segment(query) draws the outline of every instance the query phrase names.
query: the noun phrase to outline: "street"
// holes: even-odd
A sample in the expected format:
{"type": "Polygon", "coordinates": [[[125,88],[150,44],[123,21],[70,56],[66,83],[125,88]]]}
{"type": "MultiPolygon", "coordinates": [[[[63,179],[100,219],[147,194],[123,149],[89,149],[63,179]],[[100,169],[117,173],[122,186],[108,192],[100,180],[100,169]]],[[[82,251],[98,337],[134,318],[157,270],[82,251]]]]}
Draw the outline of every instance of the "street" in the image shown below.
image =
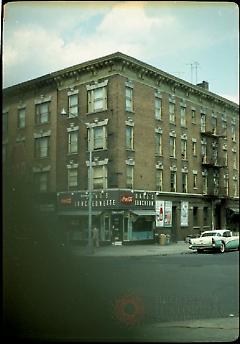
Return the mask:
{"type": "MultiPolygon", "coordinates": [[[[238,294],[239,285],[238,264],[239,254],[235,251],[223,254],[213,253],[200,254],[193,253],[182,255],[177,254],[163,256],[115,257],[73,257],[62,252],[34,254],[34,259],[27,259],[13,270],[9,269],[5,274],[5,296],[4,301],[6,324],[6,335],[26,338],[55,339],[83,341],[100,340],[121,341],[119,340],[135,341],[142,337],[145,342],[144,329],[151,335],[148,328],[153,324],[158,324],[191,320],[233,318],[238,316],[239,299],[238,294]]],[[[154,336],[161,342],[161,333],[154,336]]]]}

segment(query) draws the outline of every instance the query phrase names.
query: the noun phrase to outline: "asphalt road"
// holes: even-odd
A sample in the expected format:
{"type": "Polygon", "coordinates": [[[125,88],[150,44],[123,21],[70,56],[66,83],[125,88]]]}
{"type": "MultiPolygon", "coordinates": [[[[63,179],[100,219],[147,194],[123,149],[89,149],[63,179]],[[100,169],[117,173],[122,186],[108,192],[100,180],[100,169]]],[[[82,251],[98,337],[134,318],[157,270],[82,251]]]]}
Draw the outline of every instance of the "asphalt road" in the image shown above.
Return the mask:
{"type": "MultiPolygon", "coordinates": [[[[26,253],[24,258],[14,266],[9,262],[4,272],[4,295],[5,335],[9,337],[74,340],[79,341],[118,341],[122,340],[136,341],[143,337],[143,329],[155,324],[192,320],[229,318],[238,316],[239,298],[238,294],[239,284],[238,266],[239,252],[228,252],[224,254],[199,254],[155,256],[114,258],[110,257],[73,257],[57,252],[48,253],[41,251],[30,255],[26,253]]],[[[165,338],[171,331],[164,332],[165,338]]]]}

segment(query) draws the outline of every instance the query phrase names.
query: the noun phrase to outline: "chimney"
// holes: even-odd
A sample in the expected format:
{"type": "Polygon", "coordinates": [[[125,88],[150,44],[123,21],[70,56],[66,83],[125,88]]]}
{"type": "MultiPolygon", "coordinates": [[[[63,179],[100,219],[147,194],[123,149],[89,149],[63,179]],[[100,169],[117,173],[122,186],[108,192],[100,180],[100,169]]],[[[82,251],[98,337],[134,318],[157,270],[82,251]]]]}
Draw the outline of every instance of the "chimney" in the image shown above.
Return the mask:
{"type": "Polygon", "coordinates": [[[206,81],[202,81],[202,82],[197,84],[197,86],[198,86],[206,90],[209,90],[209,83],[206,81]]]}

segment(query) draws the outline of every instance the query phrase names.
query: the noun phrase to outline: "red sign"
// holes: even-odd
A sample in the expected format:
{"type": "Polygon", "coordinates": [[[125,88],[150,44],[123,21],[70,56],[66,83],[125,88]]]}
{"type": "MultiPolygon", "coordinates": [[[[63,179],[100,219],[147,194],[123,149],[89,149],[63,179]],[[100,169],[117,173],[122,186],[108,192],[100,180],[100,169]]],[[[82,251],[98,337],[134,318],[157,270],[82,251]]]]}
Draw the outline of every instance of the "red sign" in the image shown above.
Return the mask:
{"type": "Polygon", "coordinates": [[[70,197],[67,197],[60,199],[60,203],[66,205],[70,205],[72,202],[72,198],[70,197]]]}
{"type": "Polygon", "coordinates": [[[134,197],[129,195],[123,195],[119,197],[121,198],[120,199],[121,203],[126,204],[132,204],[134,201],[134,197]]]}

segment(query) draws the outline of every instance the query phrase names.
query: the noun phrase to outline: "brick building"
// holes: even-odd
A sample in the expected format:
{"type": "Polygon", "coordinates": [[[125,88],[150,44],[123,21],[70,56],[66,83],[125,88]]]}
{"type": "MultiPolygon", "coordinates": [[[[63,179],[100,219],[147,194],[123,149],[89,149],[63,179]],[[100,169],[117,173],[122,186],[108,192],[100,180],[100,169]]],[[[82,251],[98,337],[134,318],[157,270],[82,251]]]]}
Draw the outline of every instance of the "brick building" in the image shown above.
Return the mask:
{"type": "Polygon", "coordinates": [[[42,212],[56,219],[57,223],[68,232],[72,240],[86,239],[88,222],[88,173],[89,159],[87,122],[93,126],[93,224],[99,226],[101,242],[110,242],[113,229],[124,242],[139,240],[153,240],[155,231],[170,234],[173,240],[181,240],[188,234],[195,234],[207,229],[237,226],[239,207],[239,158],[238,105],[209,91],[207,81],[196,86],[124,54],[118,52],[113,54],[84,63],[3,89],[3,166],[4,176],[11,176],[13,181],[22,176],[27,179],[34,190],[40,196],[38,205],[42,212]],[[62,116],[63,108],[67,116],[62,116]]]}

